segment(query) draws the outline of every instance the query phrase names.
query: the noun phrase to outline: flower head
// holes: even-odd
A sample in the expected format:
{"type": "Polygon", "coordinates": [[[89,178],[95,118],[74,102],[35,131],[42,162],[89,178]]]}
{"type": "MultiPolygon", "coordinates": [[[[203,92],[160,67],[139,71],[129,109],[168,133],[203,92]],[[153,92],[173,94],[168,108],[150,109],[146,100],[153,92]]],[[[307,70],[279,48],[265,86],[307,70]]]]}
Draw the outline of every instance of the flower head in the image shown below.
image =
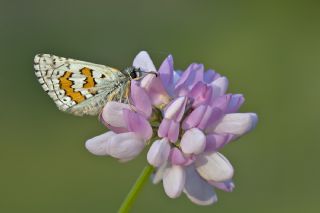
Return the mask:
{"type": "MultiPolygon", "coordinates": [[[[107,103],[101,114],[101,120],[111,131],[87,141],[86,146],[89,151],[97,155],[109,155],[124,161],[130,160],[137,156],[147,144],[151,144],[147,156],[147,161],[157,169],[153,177],[154,184],[162,181],[165,193],[172,198],[179,197],[183,191],[192,202],[201,205],[208,205],[218,201],[214,188],[226,191],[232,191],[234,187],[233,178],[234,170],[231,164],[219,151],[224,146],[250,131],[254,128],[257,122],[257,115],[253,113],[236,113],[245,100],[241,94],[230,94],[226,93],[228,86],[228,79],[212,70],[205,70],[202,64],[193,63],[183,72],[174,71],[173,59],[170,54],[163,62],[158,70],[159,76],[147,75],[139,82],[132,81],[130,99],[131,105],[114,102],[107,103]]],[[[146,72],[157,71],[148,54],[143,51],[138,54],[134,60],[133,65],[146,72]]]]}

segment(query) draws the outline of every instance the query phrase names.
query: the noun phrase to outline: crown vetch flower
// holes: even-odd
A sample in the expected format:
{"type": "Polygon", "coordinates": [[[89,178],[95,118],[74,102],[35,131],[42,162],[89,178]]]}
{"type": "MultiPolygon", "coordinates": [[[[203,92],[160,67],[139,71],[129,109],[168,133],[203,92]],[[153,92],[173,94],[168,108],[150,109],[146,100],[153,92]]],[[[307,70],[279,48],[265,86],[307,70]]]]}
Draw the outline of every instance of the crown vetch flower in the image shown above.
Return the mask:
{"type": "MultiPolygon", "coordinates": [[[[162,181],[165,193],[172,198],[178,198],[183,191],[192,202],[201,205],[209,205],[218,201],[214,188],[229,192],[234,189],[233,176],[234,170],[230,162],[218,151],[227,144],[250,131],[256,126],[258,116],[254,113],[236,113],[245,100],[241,94],[227,94],[228,79],[212,70],[205,70],[202,64],[193,63],[183,72],[174,71],[173,59],[170,54],[163,62],[158,70],[159,76],[147,75],[139,82],[132,81],[130,100],[132,100],[131,105],[113,102],[107,103],[100,116],[102,121],[111,131],[86,141],[86,148],[92,153],[98,155],[109,155],[124,161],[130,160],[137,156],[146,145],[151,144],[147,157],[148,162],[157,169],[153,177],[153,184],[162,181]],[[152,140],[152,136],[157,138],[152,140]]],[[[142,50],[134,59],[133,66],[138,67],[145,72],[157,71],[148,54],[142,50]]]]}

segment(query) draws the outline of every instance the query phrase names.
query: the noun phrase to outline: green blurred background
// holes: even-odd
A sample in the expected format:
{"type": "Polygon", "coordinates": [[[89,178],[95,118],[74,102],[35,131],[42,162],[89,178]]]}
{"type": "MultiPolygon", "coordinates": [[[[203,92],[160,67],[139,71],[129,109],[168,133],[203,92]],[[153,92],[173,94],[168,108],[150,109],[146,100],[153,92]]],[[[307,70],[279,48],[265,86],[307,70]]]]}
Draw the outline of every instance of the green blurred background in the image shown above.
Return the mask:
{"type": "Polygon", "coordinates": [[[170,52],[174,56],[176,68],[184,69],[192,62],[200,62],[228,77],[230,82],[229,92],[243,93],[247,101],[240,111],[258,112],[259,123],[255,131],[223,149],[223,153],[231,160],[236,170],[235,178],[236,188],[233,193],[218,192],[219,201],[215,206],[202,207],[192,204],[184,195],[174,201],[165,196],[161,185],[147,184],[134,206],[133,212],[257,212],[261,213],[268,212],[319,212],[319,181],[320,177],[319,164],[320,78],[320,22],[319,4],[315,1],[185,1],[172,0],[152,1],[33,1],[1,1],[0,10],[0,45],[1,87],[0,130],[0,212],[115,212],[146,162],[145,154],[126,164],[122,164],[113,159],[93,156],[85,150],[84,143],[88,138],[102,133],[106,130],[95,117],[80,118],[60,112],[38,83],[33,71],[33,56],[38,53],[49,53],[122,68],[130,65],[135,54],[141,50],[148,50],[157,67],[170,52]]]}

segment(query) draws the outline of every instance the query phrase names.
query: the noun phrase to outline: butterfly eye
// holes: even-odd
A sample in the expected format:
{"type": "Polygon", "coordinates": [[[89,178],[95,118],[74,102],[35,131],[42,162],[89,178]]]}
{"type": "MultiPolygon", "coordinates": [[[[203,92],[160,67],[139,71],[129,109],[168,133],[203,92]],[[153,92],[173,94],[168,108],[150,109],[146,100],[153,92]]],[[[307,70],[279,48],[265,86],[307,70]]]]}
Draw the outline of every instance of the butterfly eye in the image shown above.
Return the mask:
{"type": "Polygon", "coordinates": [[[133,79],[137,78],[138,76],[136,71],[134,70],[130,73],[130,77],[133,79]]]}

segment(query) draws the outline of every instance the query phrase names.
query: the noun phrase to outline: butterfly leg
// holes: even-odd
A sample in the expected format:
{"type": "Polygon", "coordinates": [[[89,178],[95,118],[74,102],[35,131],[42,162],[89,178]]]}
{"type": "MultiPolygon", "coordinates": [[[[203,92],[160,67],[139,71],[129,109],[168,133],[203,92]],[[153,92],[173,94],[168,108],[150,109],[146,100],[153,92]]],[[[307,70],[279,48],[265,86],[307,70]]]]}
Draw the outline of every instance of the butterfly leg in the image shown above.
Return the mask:
{"type": "Polygon", "coordinates": [[[131,82],[129,81],[127,84],[127,86],[125,90],[124,95],[123,95],[126,99],[125,103],[128,103],[129,106],[132,111],[136,112],[138,111],[136,107],[135,108],[133,101],[132,103],[132,99],[130,99],[130,93],[131,89],[130,91],[131,86],[131,82]]]}

